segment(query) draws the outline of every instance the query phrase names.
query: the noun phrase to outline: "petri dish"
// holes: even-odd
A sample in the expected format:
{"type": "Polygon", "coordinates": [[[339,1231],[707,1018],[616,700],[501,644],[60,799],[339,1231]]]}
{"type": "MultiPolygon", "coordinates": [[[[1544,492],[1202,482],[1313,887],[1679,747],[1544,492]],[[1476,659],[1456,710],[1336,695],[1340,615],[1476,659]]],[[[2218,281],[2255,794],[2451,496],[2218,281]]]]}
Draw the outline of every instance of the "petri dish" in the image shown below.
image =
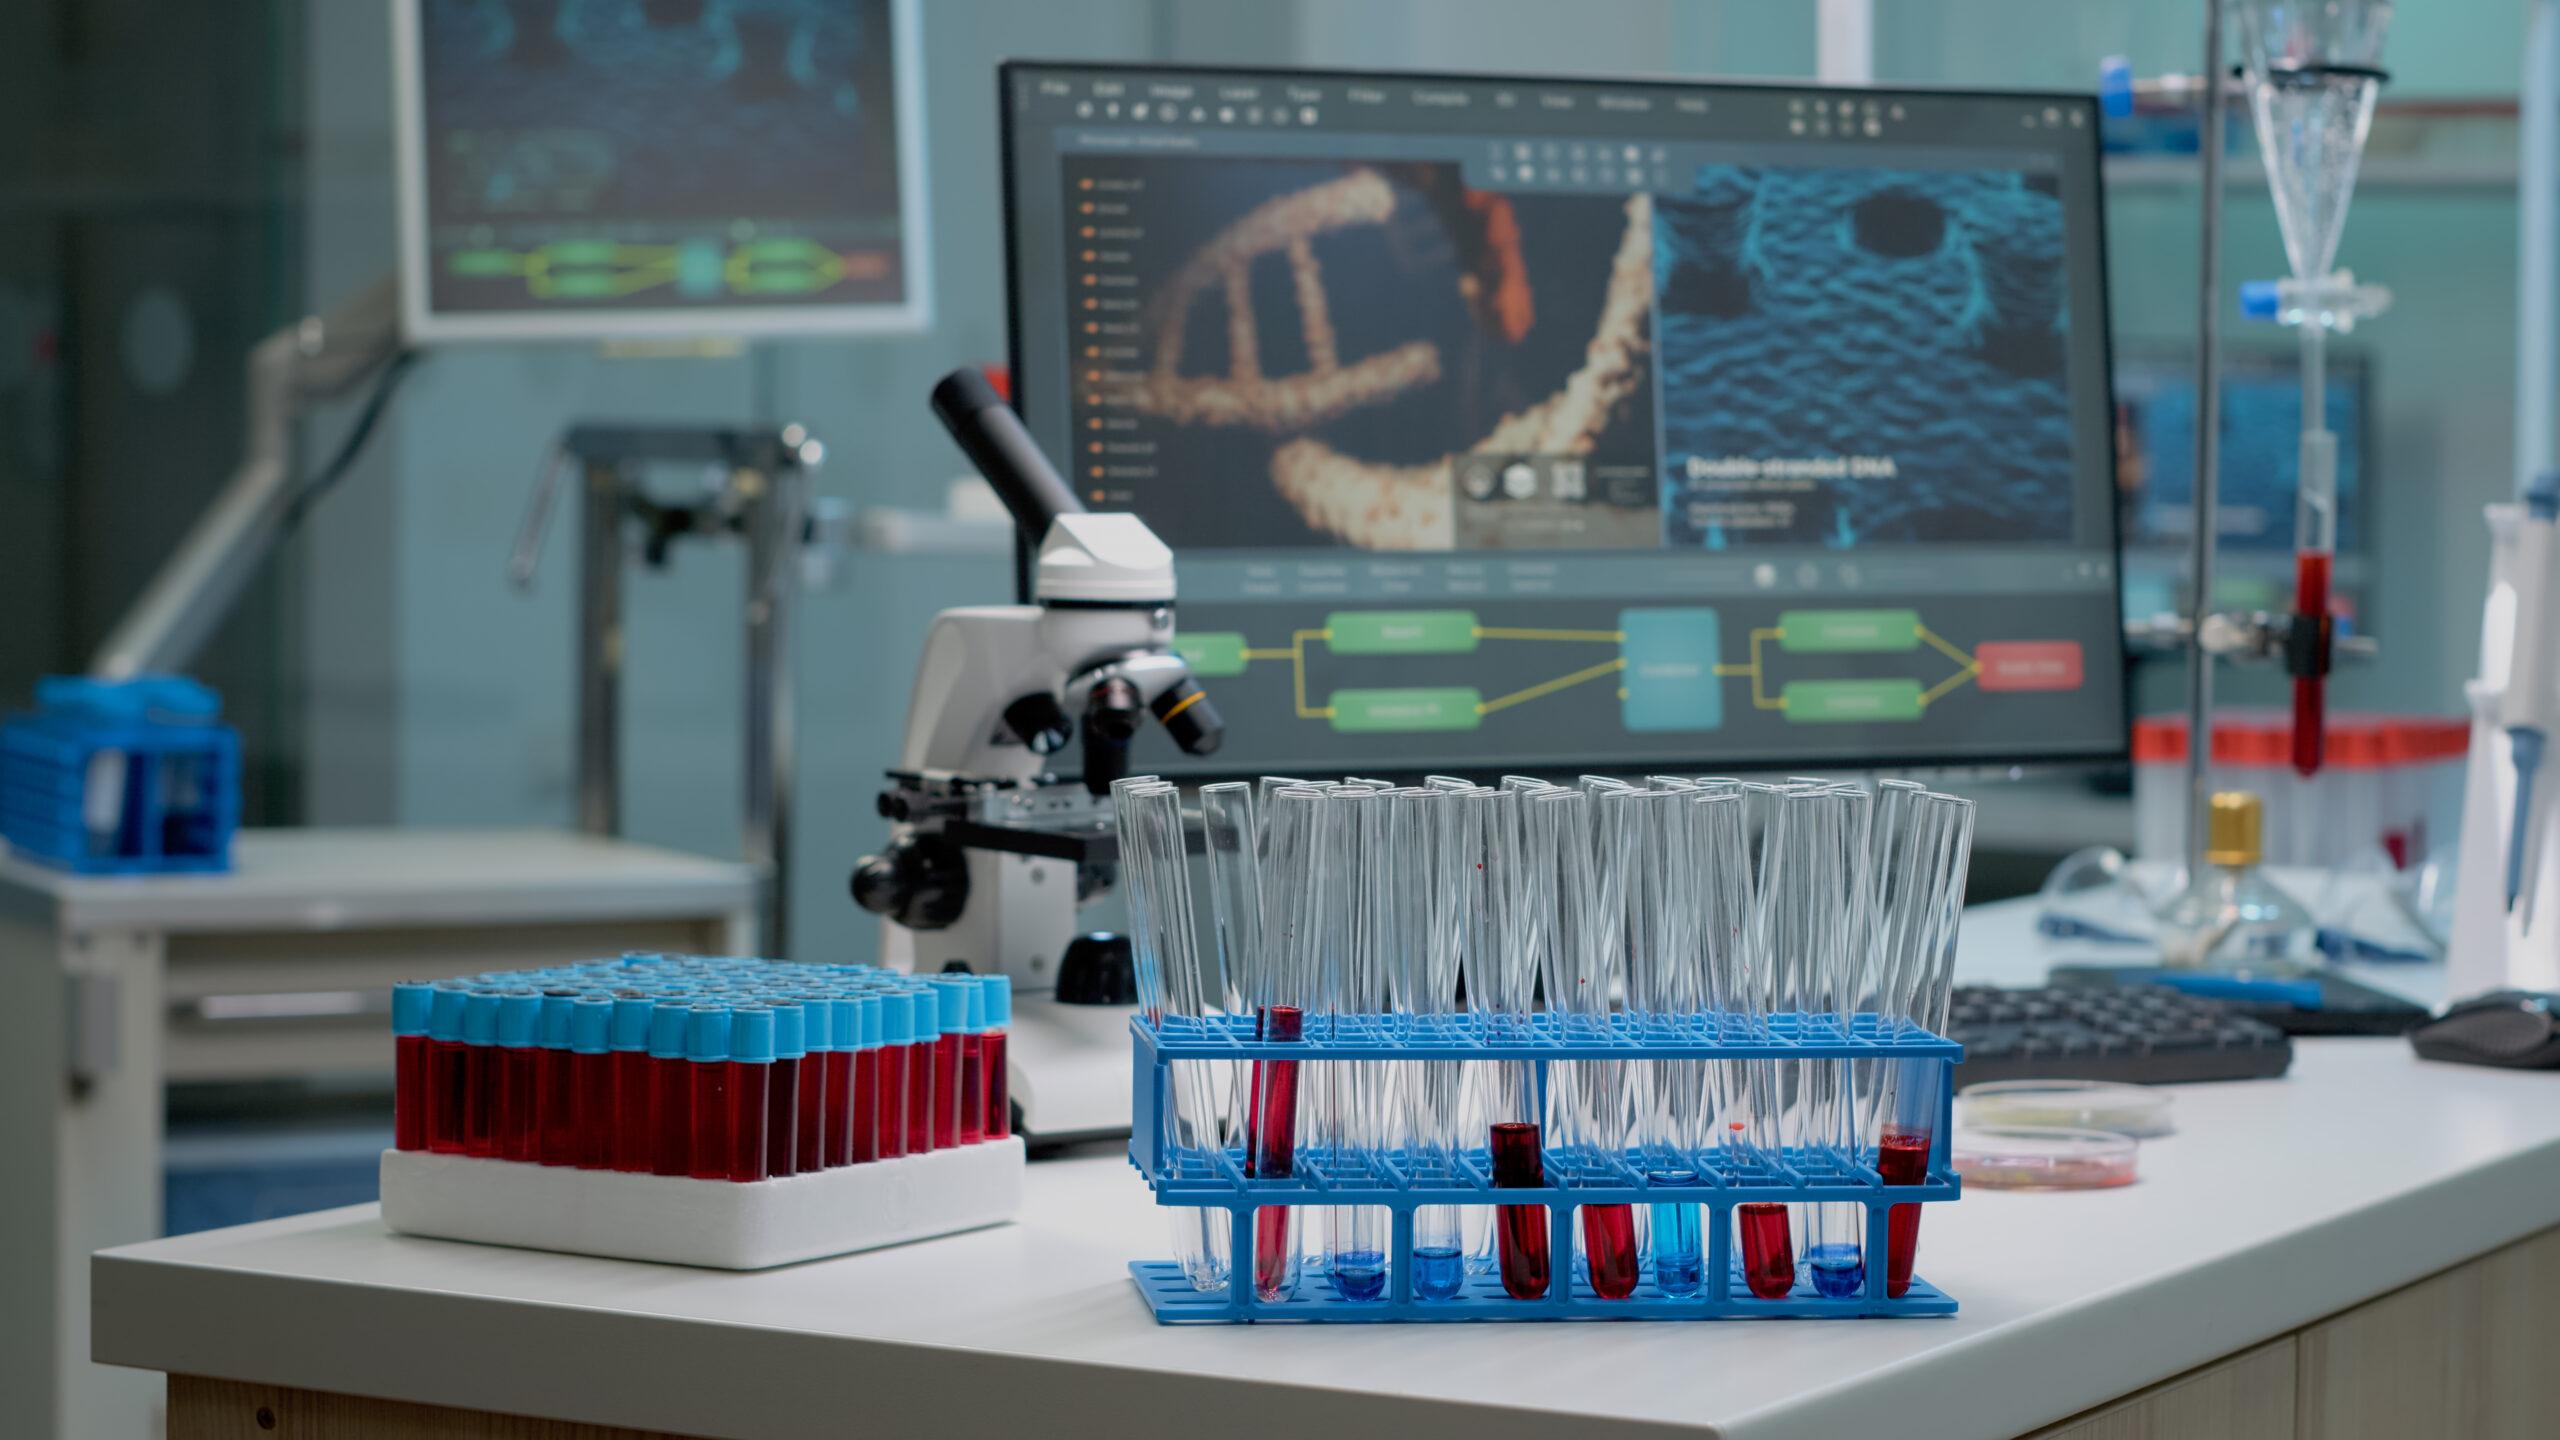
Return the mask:
{"type": "Polygon", "coordinates": [[[1968,1129],[1960,1126],[1950,1141],[1953,1166],[1968,1187],[1999,1190],[2082,1190],[2118,1187],[2134,1183],[2139,1142],[2122,1134],[2070,1127],[2003,1126],[1968,1129]]]}
{"type": "Polygon", "coordinates": [[[2173,1132],[2172,1095],[2159,1088],[2109,1082],[2051,1079],[1988,1082],[1963,1088],[1956,1101],[1956,1121],[1960,1127],[1992,1128],[2016,1126],[2069,1128],[2103,1131],[2140,1139],[2166,1135],[2173,1132]]]}

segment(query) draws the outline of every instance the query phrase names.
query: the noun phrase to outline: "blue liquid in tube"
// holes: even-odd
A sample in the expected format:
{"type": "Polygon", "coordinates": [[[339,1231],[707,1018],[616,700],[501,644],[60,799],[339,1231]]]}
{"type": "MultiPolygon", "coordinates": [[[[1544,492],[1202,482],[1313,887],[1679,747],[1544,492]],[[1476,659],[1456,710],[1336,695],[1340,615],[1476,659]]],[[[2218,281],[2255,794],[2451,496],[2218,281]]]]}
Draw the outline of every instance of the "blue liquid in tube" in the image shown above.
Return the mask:
{"type": "Polygon", "coordinates": [[[1861,1247],[1854,1244],[1818,1244],[1809,1248],[1806,1258],[1814,1288],[1826,1298],[1846,1298],[1860,1293],[1865,1285],[1861,1247]]]}
{"type": "Polygon", "coordinates": [[[1453,1299],[1462,1290],[1466,1276],[1465,1256],[1459,1247],[1416,1247],[1413,1251],[1413,1290],[1417,1297],[1429,1300],[1453,1299]]]}
{"type": "MultiPolygon", "coordinates": [[[[1653,1262],[1657,1287],[1666,1297],[1687,1298],[1701,1294],[1704,1270],[1700,1209],[1697,1205],[1654,1203],[1650,1208],[1653,1262]]],[[[1683,1186],[1695,1183],[1693,1174],[1655,1171],[1649,1178],[1655,1187],[1683,1186]]]]}
{"type": "Polygon", "coordinates": [[[1337,1290],[1345,1300],[1360,1301],[1376,1300],[1385,1293],[1386,1263],[1383,1252],[1374,1250],[1340,1251],[1331,1258],[1330,1275],[1337,1290]]]}

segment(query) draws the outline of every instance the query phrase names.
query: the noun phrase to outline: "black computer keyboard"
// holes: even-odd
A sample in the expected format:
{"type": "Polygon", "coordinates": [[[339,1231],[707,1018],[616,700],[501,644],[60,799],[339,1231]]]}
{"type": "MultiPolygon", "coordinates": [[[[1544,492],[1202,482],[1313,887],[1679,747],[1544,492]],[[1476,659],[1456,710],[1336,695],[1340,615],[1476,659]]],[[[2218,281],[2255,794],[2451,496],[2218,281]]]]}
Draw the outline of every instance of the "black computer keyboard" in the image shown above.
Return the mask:
{"type": "Polygon", "coordinates": [[[1959,1086],[2005,1080],[2066,1078],[2151,1084],[2263,1078],[2284,1074],[2293,1055],[2290,1040],[2274,1027],[2238,1014],[2225,1005],[2150,985],[2109,989],[1960,987],[1951,997],[1948,1033],[1967,1050],[1954,1078],[1959,1086]]]}

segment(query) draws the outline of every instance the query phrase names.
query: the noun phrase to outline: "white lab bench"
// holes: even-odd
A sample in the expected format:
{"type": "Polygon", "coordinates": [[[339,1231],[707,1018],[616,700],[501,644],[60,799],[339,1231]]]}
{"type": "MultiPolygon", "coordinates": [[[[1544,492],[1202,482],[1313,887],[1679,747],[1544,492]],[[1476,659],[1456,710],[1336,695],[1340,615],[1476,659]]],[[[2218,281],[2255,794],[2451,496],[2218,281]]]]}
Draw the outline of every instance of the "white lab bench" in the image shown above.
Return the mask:
{"type": "Polygon", "coordinates": [[[398,979],[540,964],[637,948],[742,951],[753,945],[757,883],[747,867],[619,841],[545,831],[244,830],[230,874],[104,878],[70,875],[0,853],[0,1270],[0,1432],[37,1437],[118,1437],[153,1433],[162,1390],[154,1379],[88,1361],[90,1251],[159,1235],[164,1084],[180,1081],[388,1073],[387,1014],[364,1003],[398,979]]]}
{"type": "MultiPolygon", "coordinates": [[[[2178,1134],[2146,1144],[2136,1186],[2076,1195],[1976,1192],[1927,1216],[1918,1270],[1961,1300],[1960,1315],[1934,1320],[1157,1328],[1130,1288],[1125,1262],[1166,1252],[1166,1228],[1124,1160],[1098,1157],[1035,1165],[1021,1223],[892,1250],[750,1274],[726,1274],[418,1240],[388,1233],[369,1206],[116,1249],[95,1260],[97,1359],[173,1374],[173,1436],[245,1434],[260,1408],[289,1433],[559,1434],[492,1414],[710,1436],[1070,1434],[1503,1436],[1996,1437],[2024,1434],[2125,1398],[2142,1412],[2062,1435],[2418,1434],[2356,1388],[2379,1384],[2417,1404],[2449,1385],[2542,1388],[2560,1302],[2559,1076],[2423,1064],[2398,1040],[2302,1041],[2290,1078],[2178,1089],[2178,1134]]],[[[2025,981],[2045,963],[2014,903],[1972,913],[1964,974],[2025,981]]],[[[2434,1433],[2547,1434],[2510,1414],[2506,1429],[2455,1424],[2434,1433]]]]}

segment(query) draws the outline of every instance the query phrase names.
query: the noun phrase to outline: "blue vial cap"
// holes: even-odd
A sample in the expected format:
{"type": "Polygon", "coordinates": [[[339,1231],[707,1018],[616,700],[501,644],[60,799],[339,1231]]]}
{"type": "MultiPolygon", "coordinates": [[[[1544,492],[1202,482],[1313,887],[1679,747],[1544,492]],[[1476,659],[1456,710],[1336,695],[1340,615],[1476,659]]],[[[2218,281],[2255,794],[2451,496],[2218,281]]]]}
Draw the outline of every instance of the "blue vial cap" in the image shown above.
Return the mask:
{"type": "Polygon", "coordinates": [[[772,1015],[772,1056],[776,1059],[797,1059],[807,1054],[807,1008],[796,1000],[778,1000],[761,1013],[772,1015]]]}
{"type": "Polygon", "coordinates": [[[937,1011],[936,1030],[942,1034],[960,1034],[969,1031],[969,998],[976,990],[974,979],[968,976],[954,975],[938,977],[932,981],[937,1011]]]}
{"type": "Polygon", "coordinates": [[[2278,282],[2267,280],[2243,281],[2239,287],[2239,301],[2243,317],[2259,320],[2274,320],[2281,310],[2281,299],[2278,282]]]}
{"type": "Polygon", "coordinates": [[[2127,57],[2118,55],[2101,58],[2097,90],[2102,112],[2106,116],[2120,118],[2134,114],[2134,82],[2131,63],[2127,57]]]}
{"type": "Polygon", "coordinates": [[[535,992],[507,993],[501,999],[497,1017],[495,1038],[498,1045],[509,1048],[524,1048],[535,1044],[539,1037],[543,997],[535,992]]]}
{"type": "Polygon", "coordinates": [[[612,1014],[608,1044],[610,1049],[624,1051],[640,1051],[648,1048],[649,1032],[654,1001],[646,996],[619,995],[611,1001],[612,1014]]]}
{"type": "Polygon", "coordinates": [[[583,1055],[600,1055],[609,1051],[616,1006],[611,998],[589,995],[571,1001],[569,1046],[575,1053],[583,1055]]]}
{"type": "Polygon", "coordinates": [[[465,1044],[488,1045],[495,1044],[501,996],[496,990],[482,989],[471,992],[466,1002],[463,1018],[461,1038],[465,1044]]]}
{"type": "Polygon", "coordinates": [[[464,1013],[470,992],[460,987],[451,985],[438,985],[434,989],[431,999],[428,1033],[432,1039],[449,1042],[459,1042],[463,1037],[464,1013]]]}
{"type": "Polygon", "coordinates": [[[840,1047],[835,1044],[831,998],[823,994],[810,992],[804,989],[784,997],[776,1003],[798,1004],[804,1011],[804,1041],[808,1053],[823,1053],[840,1047]]]}
{"type": "Polygon", "coordinates": [[[431,985],[419,982],[399,982],[392,987],[392,1029],[395,1036],[421,1036],[429,1034],[435,991],[431,985]]]}
{"type": "Polygon", "coordinates": [[[981,977],[979,982],[986,995],[986,1029],[1001,1030],[1008,1026],[1012,1015],[1012,982],[1009,976],[999,974],[981,977]]]}
{"type": "Polygon", "coordinates": [[[880,1006],[882,1043],[888,1046],[904,1046],[913,1042],[915,1017],[914,997],[902,990],[884,990],[876,996],[880,1006]]]}
{"type": "MultiPolygon", "coordinates": [[[[723,1017],[728,1021],[727,1059],[741,1063],[772,1063],[778,1056],[777,1037],[779,1015],[774,1009],[750,1006],[736,1009],[723,1017]]],[[[701,1012],[697,1012],[695,1024],[700,1035],[701,1012]]]]}
{"type": "Polygon", "coordinates": [[[687,1012],[687,1058],[698,1063],[725,1061],[729,1057],[732,1011],[726,1007],[711,1005],[695,1006],[687,1012]]]}
{"type": "Polygon", "coordinates": [[[563,990],[548,991],[542,998],[539,1043],[546,1049],[567,1049],[571,1046],[572,1014],[577,1002],[575,993],[563,990]]]}
{"type": "Polygon", "coordinates": [[[877,1046],[877,1004],[871,997],[841,994],[828,1000],[834,1049],[850,1051],[877,1046]]]}
{"type": "Polygon", "coordinates": [[[2560,521],[2560,469],[2541,471],[2524,490],[2524,501],[2530,516],[2537,521],[2560,521]]]}
{"type": "Polygon", "coordinates": [[[653,1006],[649,1023],[648,1052],[652,1057],[662,1059],[681,1059],[686,1053],[687,1029],[690,1011],[680,1004],[660,1003],[653,1006]]]}

